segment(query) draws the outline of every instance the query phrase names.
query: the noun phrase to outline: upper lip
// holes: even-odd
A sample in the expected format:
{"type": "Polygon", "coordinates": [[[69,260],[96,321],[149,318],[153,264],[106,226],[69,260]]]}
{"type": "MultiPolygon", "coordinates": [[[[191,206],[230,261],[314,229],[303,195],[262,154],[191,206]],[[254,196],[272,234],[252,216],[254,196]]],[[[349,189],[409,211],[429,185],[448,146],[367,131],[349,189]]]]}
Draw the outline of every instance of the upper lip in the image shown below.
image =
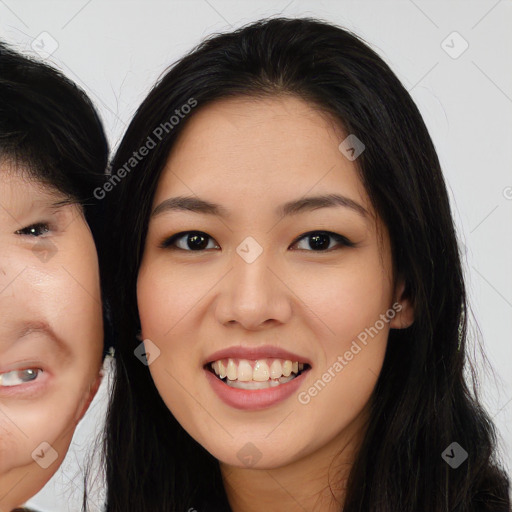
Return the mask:
{"type": "Polygon", "coordinates": [[[301,363],[308,363],[311,367],[311,361],[306,357],[294,353],[276,346],[268,345],[253,347],[247,347],[239,345],[226,348],[218,351],[212,354],[206,359],[205,364],[207,364],[222,359],[233,358],[253,360],[268,358],[277,358],[286,360],[297,361],[301,363]]]}

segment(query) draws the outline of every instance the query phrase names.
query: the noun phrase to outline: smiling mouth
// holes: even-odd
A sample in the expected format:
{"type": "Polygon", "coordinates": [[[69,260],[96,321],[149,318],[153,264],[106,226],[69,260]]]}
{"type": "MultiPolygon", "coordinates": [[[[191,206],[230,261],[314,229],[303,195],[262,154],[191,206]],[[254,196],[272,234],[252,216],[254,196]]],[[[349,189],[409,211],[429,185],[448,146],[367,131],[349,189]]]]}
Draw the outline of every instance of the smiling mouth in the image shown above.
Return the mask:
{"type": "Polygon", "coordinates": [[[306,363],[276,358],[269,358],[253,360],[233,358],[228,358],[214,361],[205,365],[205,368],[230,387],[240,389],[253,390],[264,389],[281,385],[291,381],[300,375],[310,370],[310,365],[306,363]]]}

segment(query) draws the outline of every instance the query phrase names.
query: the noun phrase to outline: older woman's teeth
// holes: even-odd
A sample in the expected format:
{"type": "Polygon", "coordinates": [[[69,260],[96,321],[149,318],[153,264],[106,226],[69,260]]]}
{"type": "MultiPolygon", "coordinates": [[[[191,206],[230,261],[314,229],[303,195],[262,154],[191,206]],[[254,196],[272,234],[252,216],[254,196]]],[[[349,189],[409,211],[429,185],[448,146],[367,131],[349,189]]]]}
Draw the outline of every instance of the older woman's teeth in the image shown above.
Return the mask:
{"type": "Polygon", "coordinates": [[[221,379],[227,378],[225,381],[229,386],[244,389],[262,389],[270,387],[274,387],[289,381],[296,377],[298,373],[304,369],[304,364],[297,361],[285,360],[271,358],[260,360],[252,361],[244,359],[234,359],[230,358],[226,360],[219,360],[211,363],[211,367],[216,375],[221,379]]]}

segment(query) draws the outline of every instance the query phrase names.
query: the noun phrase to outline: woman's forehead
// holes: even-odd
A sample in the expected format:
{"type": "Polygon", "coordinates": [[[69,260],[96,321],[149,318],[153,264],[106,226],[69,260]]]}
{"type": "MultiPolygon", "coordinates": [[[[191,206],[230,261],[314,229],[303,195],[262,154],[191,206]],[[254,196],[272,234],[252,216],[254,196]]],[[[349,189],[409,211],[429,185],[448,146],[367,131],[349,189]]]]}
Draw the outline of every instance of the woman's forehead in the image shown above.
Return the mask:
{"type": "Polygon", "coordinates": [[[194,191],[207,181],[208,189],[224,189],[227,193],[241,187],[247,190],[259,188],[266,196],[285,187],[303,195],[310,189],[323,187],[334,192],[341,187],[352,189],[356,195],[365,196],[365,191],[360,179],[357,166],[343,155],[339,148],[345,134],[331,121],[302,100],[295,97],[277,98],[273,99],[237,98],[214,103],[195,113],[183,130],[171,151],[160,183],[166,187],[173,183],[178,187],[180,182],[194,191]]]}
{"type": "Polygon", "coordinates": [[[28,165],[22,162],[10,159],[0,158],[0,181],[3,185],[0,189],[0,194],[3,192],[18,192],[21,198],[30,195],[36,195],[43,200],[54,202],[65,201],[69,199],[67,195],[55,186],[45,180],[43,176],[38,176],[35,170],[31,169],[28,165]]]}

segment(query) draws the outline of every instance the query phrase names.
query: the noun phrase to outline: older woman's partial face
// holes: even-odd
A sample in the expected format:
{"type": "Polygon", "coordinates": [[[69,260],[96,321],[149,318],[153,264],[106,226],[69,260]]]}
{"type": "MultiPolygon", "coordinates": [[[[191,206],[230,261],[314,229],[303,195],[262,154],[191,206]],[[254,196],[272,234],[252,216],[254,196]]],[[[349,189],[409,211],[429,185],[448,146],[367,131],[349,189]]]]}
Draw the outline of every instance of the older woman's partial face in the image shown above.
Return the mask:
{"type": "Polygon", "coordinates": [[[402,284],[395,287],[388,231],[375,214],[352,160],[358,149],[338,145],[347,137],[330,118],[296,97],[269,99],[233,98],[203,107],[188,121],[165,167],[156,192],[138,282],[138,306],[151,374],[162,398],[182,426],[223,464],[240,467],[267,468],[283,467],[302,458],[327,460],[363,429],[367,404],[383,364],[389,328],[406,326],[412,321],[411,308],[401,296],[402,284]]]}
{"type": "Polygon", "coordinates": [[[55,472],[66,453],[76,425],[84,413],[99,384],[103,339],[102,313],[97,256],[93,238],[79,207],[73,204],[62,204],[64,196],[27,178],[5,161],[0,168],[0,481],[0,512],[9,511],[22,503],[41,488],[55,472]]]}

